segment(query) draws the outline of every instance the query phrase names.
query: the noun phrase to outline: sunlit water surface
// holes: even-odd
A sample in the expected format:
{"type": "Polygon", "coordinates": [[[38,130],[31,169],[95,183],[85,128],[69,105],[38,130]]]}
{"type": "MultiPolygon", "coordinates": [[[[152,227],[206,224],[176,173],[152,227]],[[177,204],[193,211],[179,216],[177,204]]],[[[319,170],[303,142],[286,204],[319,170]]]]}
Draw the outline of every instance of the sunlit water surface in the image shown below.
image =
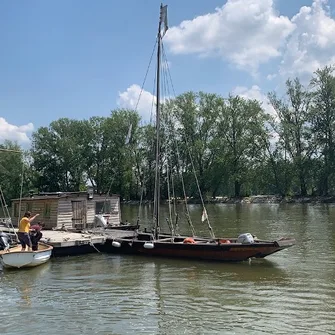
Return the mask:
{"type": "MultiPolygon", "coordinates": [[[[102,254],[96,253],[88,255],[53,259],[48,263],[36,268],[16,271],[0,270],[0,334],[8,335],[21,334],[225,334],[335,334],[335,206],[331,205],[217,205],[208,208],[212,226],[218,236],[236,236],[240,233],[250,232],[261,238],[272,239],[282,236],[294,236],[298,245],[262,260],[232,264],[102,254]]],[[[201,207],[191,205],[191,214],[198,235],[207,233],[207,226],[201,222],[201,207]]],[[[129,221],[136,220],[138,208],[134,206],[122,206],[123,218],[129,221]]],[[[162,216],[168,216],[167,208],[163,208],[162,216]]],[[[181,226],[181,232],[187,232],[187,227],[181,226]]]]}

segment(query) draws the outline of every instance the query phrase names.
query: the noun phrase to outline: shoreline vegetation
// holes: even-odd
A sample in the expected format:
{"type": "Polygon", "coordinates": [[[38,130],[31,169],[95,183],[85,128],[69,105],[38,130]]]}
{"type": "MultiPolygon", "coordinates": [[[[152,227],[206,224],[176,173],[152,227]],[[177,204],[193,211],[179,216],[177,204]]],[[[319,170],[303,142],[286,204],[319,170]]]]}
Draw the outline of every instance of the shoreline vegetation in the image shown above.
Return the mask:
{"type": "MultiPolygon", "coordinates": [[[[205,204],[324,204],[335,203],[335,196],[304,196],[306,197],[298,196],[290,196],[268,195],[254,195],[256,196],[236,197],[231,197],[225,196],[213,198],[208,198],[204,200],[205,204]]],[[[124,200],[124,198],[121,202],[122,204],[133,205],[139,205],[140,201],[138,200],[124,200]]],[[[201,204],[201,200],[196,198],[191,198],[186,200],[188,204],[201,204]]],[[[141,204],[148,204],[153,202],[149,200],[144,200],[141,204]]],[[[184,199],[177,199],[178,204],[184,203],[184,199]]],[[[162,204],[168,204],[168,200],[162,200],[162,204]]]]}
{"type": "MultiPolygon", "coordinates": [[[[335,187],[335,66],[326,66],[313,74],[308,85],[304,86],[298,78],[286,80],[286,93],[281,97],[275,91],[268,94],[268,109],[259,101],[235,95],[224,96],[205,92],[185,92],[164,102],[161,107],[160,175],[160,194],[165,198],[175,197],[179,199],[189,196],[189,203],[199,203],[199,192],[205,195],[206,203],[334,203],[335,187]],[[243,196],[252,194],[277,196],[243,196]],[[219,199],[216,195],[228,195],[219,199]]],[[[10,205],[12,200],[19,197],[22,189],[22,195],[40,192],[72,192],[85,191],[90,185],[97,194],[118,193],[122,199],[151,199],[155,193],[156,145],[156,130],[154,124],[144,122],[137,110],[116,109],[107,117],[94,116],[83,120],[63,118],[51,122],[49,126],[40,127],[33,133],[31,146],[26,152],[16,143],[6,141],[0,145],[0,180],[5,202],[10,205]]]]}

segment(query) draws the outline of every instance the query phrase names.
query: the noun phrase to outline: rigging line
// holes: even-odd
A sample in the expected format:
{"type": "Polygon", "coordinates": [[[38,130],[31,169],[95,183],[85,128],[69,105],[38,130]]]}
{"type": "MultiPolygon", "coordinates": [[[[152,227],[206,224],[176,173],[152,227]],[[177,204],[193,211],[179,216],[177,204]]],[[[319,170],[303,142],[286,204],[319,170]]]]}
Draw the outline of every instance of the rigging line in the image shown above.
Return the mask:
{"type": "MultiPolygon", "coordinates": [[[[157,104],[156,97],[157,74],[157,70],[158,64],[156,64],[153,85],[152,95],[153,95],[152,99],[150,115],[149,128],[146,130],[149,131],[149,138],[151,138],[150,148],[152,148],[152,152],[155,152],[154,146],[155,144],[155,140],[154,138],[150,136],[151,128],[152,127],[154,127],[154,122],[153,118],[154,110],[154,105],[157,104]]],[[[144,181],[146,180],[148,175],[149,175],[147,166],[146,168],[145,166],[144,171],[143,181],[141,199],[143,198],[144,188],[145,190],[145,185],[144,181]]],[[[152,219],[152,224],[154,224],[154,214],[153,212],[152,219]]],[[[139,214],[140,216],[140,212],[141,208],[139,208],[139,214]]],[[[159,39],[156,39],[156,45],[158,40],[159,39]]],[[[152,158],[148,157],[149,161],[152,158]]]]}
{"type": "Polygon", "coordinates": [[[20,195],[19,202],[19,219],[17,220],[20,220],[21,213],[22,197],[23,193],[23,189],[24,173],[24,160],[22,164],[21,179],[20,195]]]}
{"type": "Polygon", "coordinates": [[[1,186],[0,187],[0,200],[3,213],[5,216],[6,217],[9,219],[8,210],[5,199],[3,193],[1,186]]]}
{"type": "Polygon", "coordinates": [[[138,106],[143,90],[147,77],[148,73],[150,69],[150,66],[152,62],[153,56],[156,48],[157,42],[158,44],[158,39],[156,38],[155,44],[153,48],[153,49],[148,66],[146,72],[142,85],[140,93],[135,107],[135,111],[137,111],[138,106]]]}
{"type": "Polygon", "coordinates": [[[172,192],[173,200],[173,207],[175,219],[175,234],[178,234],[179,229],[178,224],[178,216],[176,206],[176,198],[175,194],[174,179],[173,173],[171,173],[172,192]]]}
{"type": "Polygon", "coordinates": [[[167,161],[167,179],[168,197],[169,215],[169,224],[172,236],[176,235],[175,234],[173,226],[172,215],[171,197],[170,196],[170,186],[169,169],[169,165],[167,161]]]}
{"type": "MultiPolygon", "coordinates": [[[[11,226],[15,235],[16,239],[17,241],[18,239],[17,234],[13,225],[13,223],[9,212],[8,209],[3,192],[2,188],[0,187],[1,192],[1,196],[3,199],[9,220],[11,226]]],[[[21,200],[22,196],[23,182],[24,161],[22,156],[22,165],[21,184],[20,200],[19,211],[19,215],[20,217],[21,200]]],[[[20,150],[16,150],[10,149],[0,148],[0,151],[5,152],[9,152],[18,153],[22,155],[22,151],[20,150]]]]}
{"type": "MultiPolygon", "coordinates": [[[[0,187],[0,199],[3,215],[5,216],[4,221],[5,225],[6,223],[6,222],[8,219],[11,224],[11,219],[9,215],[8,209],[4,196],[1,186],[0,187]]],[[[14,233],[15,233],[14,227],[13,229],[14,233]]]]}
{"type": "MultiPolygon", "coordinates": [[[[201,201],[203,207],[206,211],[203,198],[200,187],[199,182],[197,177],[195,168],[194,164],[190,150],[187,139],[186,134],[184,134],[186,144],[193,171],[195,177],[196,183],[201,201]]],[[[213,239],[215,239],[215,235],[210,223],[208,216],[209,215],[206,215],[205,220],[207,220],[208,227],[210,232],[213,239]]]]}
{"type": "MultiPolygon", "coordinates": [[[[137,219],[138,223],[141,216],[141,209],[143,201],[143,197],[144,193],[146,176],[148,174],[145,168],[143,170],[143,175],[142,179],[140,174],[139,178],[140,184],[141,185],[140,190],[140,200],[139,205],[137,219]]],[[[152,125],[153,121],[153,113],[155,102],[155,98],[156,90],[155,92],[156,83],[157,77],[156,79],[157,73],[157,65],[156,65],[153,83],[152,98],[151,108],[150,112],[150,116],[149,125],[152,125]]],[[[157,43],[157,39],[156,37],[156,41],[150,61],[150,64],[153,57],[154,51],[156,47],[157,43]]],[[[151,147],[153,147],[154,138],[151,142],[151,147]]],[[[146,75],[147,77],[148,69],[147,71],[146,75]]]]}
{"type": "Polygon", "coordinates": [[[164,72],[165,76],[164,76],[166,88],[167,88],[167,95],[169,99],[171,96],[169,86],[168,69],[169,69],[168,62],[164,53],[163,54],[164,64],[165,64],[164,68],[164,72]]]}
{"type": "MultiPolygon", "coordinates": [[[[183,193],[184,197],[185,207],[186,212],[187,220],[191,229],[193,236],[195,236],[195,230],[192,221],[190,213],[188,208],[188,204],[186,192],[185,184],[182,171],[180,171],[181,180],[182,184],[183,193]]],[[[173,142],[175,143],[178,160],[180,163],[180,156],[178,144],[176,140],[176,136],[172,136],[173,140],[174,138],[173,142]]],[[[175,133],[173,127],[170,128],[172,128],[170,132],[171,133],[174,135],[175,133]]],[[[174,92],[173,83],[172,85],[171,74],[170,76],[171,84],[174,92]]],[[[167,71],[168,69],[169,71],[168,63],[166,62],[167,71]]],[[[176,215],[176,226],[178,218],[176,215]]],[[[165,57],[166,60],[167,61],[166,55],[165,57]]],[[[177,229],[179,227],[176,227],[176,231],[177,229]]],[[[163,51],[163,55],[164,57],[164,53],[163,51]]]]}
{"type": "Polygon", "coordinates": [[[172,89],[173,91],[174,97],[175,99],[176,95],[173,83],[172,78],[168,64],[168,60],[166,55],[164,46],[162,43],[162,51],[163,55],[166,60],[167,66],[167,71],[169,76],[172,89]]]}
{"type": "MultiPolygon", "coordinates": [[[[188,207],[187,197],[186,194],[186,190],[182,171],[180,171],[181,180],[184,198],[185,208],[186,212],[187,220],[191,229],[193,237],[195,236],[195,230],[193,225],[188,207]]],[[[174,138],[174,140],[176,148],[177,157],[178,161],[178,166],[180,161],[180,154],[178,144],[176,138],[174,138]]]]}
{"type": "MultiPolygon", "coordinates": [[[[170,182],[170,171],[169,167],[170,147],[168,140],[166,136],[166,153],[167,153],[165,158],[166,162],[166,177],[167,183],[168,201],[169,215],[169,219],[168,223],[171,231],[171,233],[173,236],[175,235],[173,226],[172,215],[171,197],[170,182]]],[[[161,90],[163,94],[164,98],[162,108],[162,112],[166,111],[166,95],[165,93],[167,88],[166,85],[166,74],[164,68],[165,65],[164,62],[161,70],[162,74],[162,79],[163,79],[161,83],[162,88],[161,90]]],[[[165,122],[167,122],[167,118],[165,113],[162,113],[164,117],[165,122]]]]}
{"type": "MultiPolygon", "coordinates": [[[[188,223],[192,232],[193,238],[195,235],[195,230],[192,221],[190,213],[188,207],[188,202],[186,193],[186,189],[184,180],[183,173],[182,171],[178,169],[177,173],[180,174],[182,187],[184,199],[185,209],[187,220],[188,223]]],[[[170,123],[170,129],[169,133],[171,138],[173,138],[172,142],[173,142],[176,148],[177,158],[179,162],[181,161],[179,148],[176,140],[175,133],[173,130],[173,127],[170,123]]],[[[175,218],[176,218],[175,225],[176,225],[175,229],[177,232],[179,228],[178,225],[178,216],[176,213],[175,218]]],[[[177,212],[176,209],[176,205],[175,208],[175,213],[177,212]]]]}
{"type": "Polygon", "coordinates": [[[6,215],[9,219],[10,217],[10,213],[9,215],[8,207],[6,203],[3,191],[1,185],[0,187],[0,199],[4,215],[6,215]]]}
{"type": "MultiPolygon", "coordinates": [[[[163,57],[165,66],[165,70],[164,72],[165,76],[164,76],[166,87],[167,92],[167,96],[170,98],[171,96],[169,82],[167,74],[167,70],[169,70],[168,61],[166,57],[165,51],[163,51],[163,57]]],[[[174,180],[173,171],[171,173],[171,179],[173,198],[173,206],[174,214],[176,221],[175,220],[176,230],[176,234],[177,232],[178,226],[177,224],[178,218],[176,206],[176,200],[174,184],[174,180]]],[[[169,149],[171,154],[171,144],[169,144],[169,149]]],[[[171,135],[172,131],[171,133],[170,131],[170,137],[171,135]]]]}
{"type": "Polygon", "coordinates": [[[158,66],[156,63],[155,71],[153,87],[152,94],[153,97],[152,98],[151,110],[150,115],[150,120],[149,124],[152,124],[153,122],[153,108],[155,104],[156,88],[157,72],[157,66],[158,66]]]}
{"type": "MultiPolygon", "coordinates": [[[[195,236],[195,231],[191,218],[190,212],[188,206],[187,198],[186,193],[185,183],[183,175],[183,172],[180,166],[181,159],[180,158],[180,153],[178,144],[177,140],[175,136],[173,136],[173,141],[175,145],[176,149],[177,159],[177,173],[181,175],[180,176],[182,188],[184,199],[185,210],[186,212],[187,221],[191,229],[193,237],[195,236]]],[[[178,214],[176,217],[176,232],[178,229],[178,224],[177,222],[178,218],[178,214]]]]}
{"type": "Polygon", "coordinates": [[[141,214],[142,211],[141,211],[143,199],[144,187],[144,178],[143,176],[143,180],[141,184],[141,180],[140,178],[141,188],[141,192],[139,206],[137,219],[137,223],[139,223],[140,218],[141,214]]]}
{"type": "MultiPolygon", "coordinates": [[[[110,194],[111,189],[113,181],[115,180],[112,178],[107,192],[104,200],[103,209],[102,207],[103,213],[106,207],[105,206],[107,202],[107,198],[110,194]]],[[[110,209],[111,211],[111,208],[110,209]]]]}

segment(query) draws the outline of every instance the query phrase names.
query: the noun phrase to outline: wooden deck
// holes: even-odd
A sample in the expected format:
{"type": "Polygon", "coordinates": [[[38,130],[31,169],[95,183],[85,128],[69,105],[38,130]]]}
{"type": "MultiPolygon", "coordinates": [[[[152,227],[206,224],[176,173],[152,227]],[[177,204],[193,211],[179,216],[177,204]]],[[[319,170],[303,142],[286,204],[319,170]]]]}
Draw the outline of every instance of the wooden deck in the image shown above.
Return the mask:
{"type": "MultiPolygon", "coordinates": [[[[58,255],[73,255],[82,253],[93,252],[97,252],[100,248],[106,241],[106,239],[120,238],[134,233],[130,231],[124,231],[108,229],[108,231],[96,229],[95,231],[88,231],[84,233],[71,232],[58,230],[42,230],[43,236],[41,241],[50,245],[54,247],[53,254],[58,255]]],[[[0,231],[7,233],[13,233],[13,229],[4,226],[0,226],[0,231]]],[[[17,232],[17,229],[14,230],[17,232]]]]}

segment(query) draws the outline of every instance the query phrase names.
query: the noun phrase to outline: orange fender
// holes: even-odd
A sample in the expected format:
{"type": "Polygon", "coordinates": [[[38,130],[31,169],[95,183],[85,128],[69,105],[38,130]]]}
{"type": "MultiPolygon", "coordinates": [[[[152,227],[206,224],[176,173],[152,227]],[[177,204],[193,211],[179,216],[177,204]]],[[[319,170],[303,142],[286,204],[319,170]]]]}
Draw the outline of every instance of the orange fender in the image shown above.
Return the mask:
{"type": "Polygon", "coordinates": [[[190,237],[186,238],[185,238],[183,242],[183,243],[188,244],[192,244],[196,243],[194,239],[190,237]]]}

